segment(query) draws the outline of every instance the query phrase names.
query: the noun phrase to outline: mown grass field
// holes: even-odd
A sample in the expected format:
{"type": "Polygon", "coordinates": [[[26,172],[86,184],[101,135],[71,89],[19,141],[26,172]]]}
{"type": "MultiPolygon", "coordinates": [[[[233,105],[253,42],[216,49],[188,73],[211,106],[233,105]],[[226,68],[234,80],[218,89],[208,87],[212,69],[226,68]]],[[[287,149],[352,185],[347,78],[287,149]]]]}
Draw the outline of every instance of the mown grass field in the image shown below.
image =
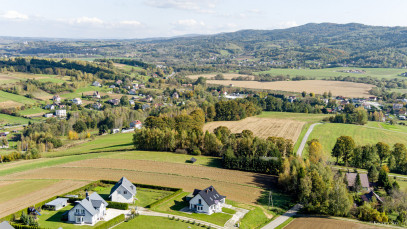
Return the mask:
{"type": "Polygon", "coordinates": [[[0,102],[3,102],[12,101],[24,104],[35,104],[35,100],[19,95],[14,94],[3,91],[0,91],[0,102]]]}
{"type": "Polygon", "coordinates": [[[394,78],[406,78],[398,75],[407,71],[404,69],[380,68],[351,68],[341,67],[339,68],[313,69],[281,69],[275,68],[265,71],[256,73],[268,73],[274,75],[289,75],[292,77],[298,76],[302,76],[319,79],[327,79],[331,77],[344,76],[344,77],[348,76],[355,77],[365,77],[369,76],[377,78],[385,78],[389,79],[394,78]],[[346,70],[350,70],[353,69],[363,70],[367,73],[362,74],[354,73],[346,73],[340,71],[346,70]]]}
{"type": "Polygon", "coordinates": [[[36,114],[40,115],[44,113],[50,112],[50,111],[42,109],[43,108],[37,107],[33,107],[31,108],[19,111],[18,113],[23,116],[31,115],[36,114]]]}
{"type": "Polygon", "coordinates": [[[320,125],[315,126],[314,130],[310,135],[309,140],[314,139],[318,139],[322,145],[324,152],[329,156],[333,148],[337,138],[341,136],[351,136],[355,141],[356,145],[375,144],[380,141],[387,143],[391,146],[396,143],[402,143],[407,145],[407,127],[401,126],[392,126],[376,122],[370,122],[364,126],[349,124],[327,123],[320,125]]]}
{"type": "Polygon", "coordinates": [[[26,118],[22,117],[18,117],[4,114],[0,114],[0,125],[11,124],[28,124],[28,123],[30,120],[26,118]]]}

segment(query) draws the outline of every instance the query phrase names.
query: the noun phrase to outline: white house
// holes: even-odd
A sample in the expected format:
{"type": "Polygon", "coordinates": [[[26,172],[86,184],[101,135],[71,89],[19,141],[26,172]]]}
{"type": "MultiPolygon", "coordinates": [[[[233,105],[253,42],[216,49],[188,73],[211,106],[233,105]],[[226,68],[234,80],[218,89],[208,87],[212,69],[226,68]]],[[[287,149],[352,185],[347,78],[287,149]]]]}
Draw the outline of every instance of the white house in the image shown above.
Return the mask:
{"type": "Polygon", "coordinates": [[[62,117],[66,117],[67,115],[66,110],[56,110],[55,113],[56,116],[61,118],[62,117]]]}
{"type": "Polygon", "coordinates": [[[101,97],[99,92],[97,91],[96,90],[93,94],[93,97],[96,98],[100,99],[101,97]]]}
{"type": "Polygon", "coordinates": [[[214,213],[222,212],[222,206],[225,202],[226,197],[221,195],[217,192],[213,186],[211,186],[203,190],[194,189],[193,196],[189,201],[189,209],[198,213],[204,213],[210,215],[214,213]]]}
{"type": "Polygon", "coordinates": [[[101,85],[98,81],[94,81],[92,85],[92,86],[101,87],[101,85]]]}
{"type": "Polygon", "coordinates": [[[137,192],[136,190],[136,186],[124,177],[122,177],[114,186],[111,190],[110,195],[111,200],[115,202],[129,203],[133,203],[134,202],[134,198],[137,192]]]}
{"type": "Polygon", "coordinates": [[[86,198],[80,201],[77,201],[75,205],[68,213],[68,221],[78,224],[89,224],[93,225],[99,220],[103,220],[106,213],[106,208],[108,204],[102,197],[95,192],[90,195],[86,194],[86,198]]]}
{"type": "Polygon", "coordinates": [[[55,103],[60,103],[61,101],[61,97],[58,95],[54,95],[53,98],[52,98],[55,103]]]}
{"type": "Polygon", "coordinates": [[[72,101],[73,103],[77,105],[81,105],[82,104],[82,100],[79,98],[74,98],[72,101]]]}
{"type": "Polygon", "coordinates": [[[142,122],[138,120],[134,120],[136,121],[132,121],[130,124],[130,128],[139,129],[143,128],[142,127],[142,122]]]}

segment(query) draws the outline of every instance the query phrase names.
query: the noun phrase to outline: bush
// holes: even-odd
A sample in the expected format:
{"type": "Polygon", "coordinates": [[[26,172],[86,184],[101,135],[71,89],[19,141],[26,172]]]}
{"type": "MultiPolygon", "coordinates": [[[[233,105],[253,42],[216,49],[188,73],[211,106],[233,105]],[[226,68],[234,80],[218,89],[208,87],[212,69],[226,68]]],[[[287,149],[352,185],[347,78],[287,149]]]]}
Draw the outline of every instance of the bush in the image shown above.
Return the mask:
{"type": "Polygon", "coordinates": [[[189,154],[191,155],[195,155],[196,156],[201,155],[201,151],[199,149],[195,149],[189,154]]]}
{"type": "Polygon", "coordinates": [[[125,219],[125,215],[123,214],[120,215],[106,222],[95,227],[93,228],[96,229],[106,229],[111,228],[111,227],[116,225],[124,221],[125,219]]]}
{"type": "Polygon", "coordinates": [[[175,153],[182,154],[187,154],[187,150],[185,149],[177,149],[176,148],[175,153]]]}
{"type": "Polygon", "coordinates": [[[110,208],[111,208],[123,210],[127,210],[129,207],[128,203],[124,203],[109,201],[107,201],[109,209],[110,208]]]}

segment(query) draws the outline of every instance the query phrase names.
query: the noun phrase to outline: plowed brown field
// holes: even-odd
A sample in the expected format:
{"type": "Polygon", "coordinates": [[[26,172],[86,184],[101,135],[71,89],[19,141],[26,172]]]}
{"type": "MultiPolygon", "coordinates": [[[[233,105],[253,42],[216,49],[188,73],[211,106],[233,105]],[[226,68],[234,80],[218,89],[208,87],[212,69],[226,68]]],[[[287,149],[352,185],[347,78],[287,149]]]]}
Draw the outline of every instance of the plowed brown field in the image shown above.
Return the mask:
{"type": "Polygon", "coordinates": [[[302,122],[293,120],[286,120],[266,118],[250,117],[242,120],[236,121],[219,121],[206,123],[204,126],[204,131],[208,130],[209,132],[213,132],[214,129],[220,126],[225,126],[229,128],[233,133],[239,133],[246,129],[253,131],[254,135],[259,137],[266,138],[271,136],[275,136],[293,140],[294,144],[296,142],[301,132],[303,126],[306,122],[302,122]]]}
{"type": "Polygon", "coordinates": [[[359,229],[382,228],[380,227],[374,226],[366,224],[350,221],[341,220],[324,218],[310,217],[302,217],[294,220],[283,229],[295,229],[299,228],[304,229],[359,229]]]}
{"type": "Polygon", "coordinates": [[[69,179],[94,180],[106,179],[111,180],[118,180],[123,176],[136,183],[141,183],[173,187],[179,187],[191,192],[196,188],[202,188],[214,185],[218,190],[229,198],[229,199],[245,203],[256,203],[256,201],[261,195],[262,189],[259,187],[264,187],[271,184],[274,178],[267,175],[214,168],[197,166],[191,166],[173,163],[144,161],[113,159],[94,159],[62,165],[67,167],[51,167],[38,169],[9,175],[3,178],[8,180],[19,179],[69,179]]]}
{"type": "MultiPolygon", "coordinates": [[[[66,181],[61,181],[51,185],[43,189],[34,191],[26,195],[8,200],[8,201],[0,203],[0,218],[8,215],[27,207],[32,206],[33,203],[37,203],[45,200],[51,197],[62,194],[75,189],[83,186],[90,182],[80,181],[64,180],[66,181]]],[[[7,180],[3,182],[8,182],[7,180]]]]}

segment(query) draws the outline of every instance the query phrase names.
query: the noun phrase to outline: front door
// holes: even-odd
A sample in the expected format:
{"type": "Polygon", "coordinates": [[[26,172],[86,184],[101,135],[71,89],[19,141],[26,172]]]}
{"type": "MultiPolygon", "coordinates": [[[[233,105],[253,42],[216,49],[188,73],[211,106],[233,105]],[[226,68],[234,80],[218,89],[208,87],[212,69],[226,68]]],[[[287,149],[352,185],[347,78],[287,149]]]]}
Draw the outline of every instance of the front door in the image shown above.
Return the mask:
{"type": "Polygon", "coordinates": [[[83,221],[83,217],[81,216],[77,216],[76,219],[76,223],[82,223],[83,221]]]}

